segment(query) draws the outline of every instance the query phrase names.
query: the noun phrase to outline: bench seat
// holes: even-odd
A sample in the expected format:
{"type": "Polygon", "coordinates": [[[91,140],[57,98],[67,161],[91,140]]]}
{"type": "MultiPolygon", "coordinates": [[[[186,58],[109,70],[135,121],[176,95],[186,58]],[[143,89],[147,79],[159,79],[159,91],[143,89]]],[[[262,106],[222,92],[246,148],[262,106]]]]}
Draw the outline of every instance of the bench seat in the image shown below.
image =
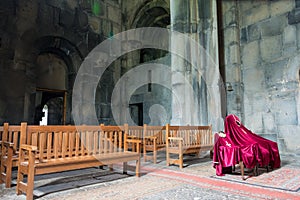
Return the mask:
{"type": "MultiPolygon", "coordinates": [[[[77,157],[71,157],[61,158],[46,160],[47,159],[41,160],[35,160],[35,173],[36,175],[41,174],[51,173],[70,170],[83,168],[90,167],[94,167],[98,166],[109,165],[119,163],[126,162],[129,160],[133,160],[137,159],[138,156],[139,158],[139,154],[134,152],[113,152],[115,153],[102,154],[98,156],[88,155],[89,156],[77,157]]],[[[20,163],[21,168],[20,169],[24,174],[23,170],[28,170],[29,165],[29,161],[25,161],[20,163]]],[[[126,173],[128,172],[124,171],[122,172],[126,173]]]]}

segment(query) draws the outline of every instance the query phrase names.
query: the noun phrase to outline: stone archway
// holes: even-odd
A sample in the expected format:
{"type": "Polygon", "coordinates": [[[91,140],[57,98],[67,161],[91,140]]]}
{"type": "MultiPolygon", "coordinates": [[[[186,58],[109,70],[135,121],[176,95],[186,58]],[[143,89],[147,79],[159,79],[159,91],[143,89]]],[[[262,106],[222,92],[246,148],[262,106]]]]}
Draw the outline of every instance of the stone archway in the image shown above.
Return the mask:
{"type": "Polygon", "coordinates": [[[137,9],[136,13],[133,15],[134,17],[130,26],[130,27],[134,28],[145,27],[157,27],[168,28],[166,27],[170,25],[170,8],[166,1],[162,0],[157,0],[159,1],[147,1],[137,9]]]}
{"type": "MultiPolygon", "coordinates": [[[[135,12],[130,16],[129,15],[130,19],[128,24],[129,28],[153,27],[168,28],[170,24],[170,12],[169,1],[161,0],[151,0],[149,1],[143,1],[140,5],[135,8],[135,12]]],[[[150,84],[142,86],[138,89],[131,95],[130,102],[131,105],[138,105],[143,112],[143,123],[150,123],[151,119],[150,114],[151,116],[150,110],[157,105],[159,105],[166,110],[171,111],[171,101],[169,92],[166,88],[159,85],[150,83],[150,84]]],[[[125,56],[126,61],[135,61],[133,62],[126,62],[127,66],[124,72],[121,76],[135,67],[139,66],[145,63],[149,63],[153,62],[162,63],[168,65],[169,61],[168,52],[163,50],[150,48],[144,48],[131,52],[125,56]]],[[[163,116],[158,116],[156,121],[152,119],[152,125],[163,125],[160,123],[166,119],[158,119],[163,116]]],[[[143,38],[155,38],[156,40],[160,40],[164,45],[166,42],[168,47],[168,41],[165,40],[158,35],[155,37],[151,36],[143,38]]],[[[147,70],[147,76],[150,82],[154,75],[154,74],[151,70],[147,70]]],[[[129,39],[130,45],[135,45],[135,41],[129,39]]],[[[138,118],[134,118],[134,114],[132,117],[133,121],[138,121],[138,118]]],[[[153,41],[148,41],[150,47],[153,41]]],[[[125,90],[129,90],[130,87],[128,86],[125,90]]],[[[169,121],[170,117],[166,120],[169,121]]],[[[134,85],[136,83],[130,83],[134,85]]],[[[147,43],[145,46],[147,47],[147,43]]]]}
{"type": "MultiPolygon", "coordinates": [[[[82,53],[78,50],[76,46],[69,41],[61,37],[49,36],[45,36],[38,39],[35,44],[36,49],[39,53],[36,60],[37,66],[36,73],[37,77],[36,82],[36,89],[41,93],[41,97],[37,91],[35,101],[35,116],[39,116],[42,111],[43,107],[46,103],[43,99],[51,100],[51,98],[62,98],[63,100],[60,106],[63,107],[63,111],[57,110],[58,114],[63,116],[60,123],[65,123],[69,124],[72,123],[71,108],[71,101],[73,86],[76,76],[78,70],[83,59],[82,53]]],[[[40,119],[37,117],[35,117],[35,123],[38,123],[40,119]]],[[[51,107],[48,106],[50,112],[51,107]]],[[[53,119],[50,123],[54,123],[53,119]]]]}

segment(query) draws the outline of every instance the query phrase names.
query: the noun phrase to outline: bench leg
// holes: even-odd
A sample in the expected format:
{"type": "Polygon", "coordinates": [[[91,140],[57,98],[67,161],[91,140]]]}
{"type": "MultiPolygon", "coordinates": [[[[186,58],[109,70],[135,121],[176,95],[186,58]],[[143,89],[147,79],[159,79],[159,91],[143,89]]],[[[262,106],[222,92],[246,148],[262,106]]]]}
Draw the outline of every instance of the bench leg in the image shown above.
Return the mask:
{"type": "Polygon", "coordinates": [[[179,155],[179,164],[181,170],[183,167],[183,155],[181,152],[179,155]]]}
{"type": "Polygon", "coordinates": [[[242,179],[242,180],[246,180],[244,177],[244,168],[243,161],[240,161],[239,163],[241,171],[242,179]]]}
{"type": "MultiPolygon", "coordinates": [[[[12,162],[11,160],[8,162],[7,163],[5,177],[5,186],[6,188],[10,188],[11,187],[12,171],[12,162]]],[[[4,175],[3,173],[2,175],[4,175]]]]}
{"type": "Polygon", "coordinates": [[[4,164],[4,162],[1,162],[0,175],[0,184],[4,183],[4,178],[3,174],[5,169],[4,164]]]}
{"type": "Polygon", "coordinates": [[[147,153],[146,150],[146,145],[143,145],[143,153],[144,161],[145,163],[147,159],[146,158],[147,155],[145,154],[147,153]]]}
{"type": "Polygon", "coordinates": [[[182,142],[179,142],[179,164],[181,170],[183,167],[183,155],[182,142]]]}
{"type": "Polygon", "coordinates": [[[26,200],[33,199],[34,182],[34,166],[30,167],[32,166],[30,166],[28,171],[27,182],[26,200]]]}
{"type": "Polygon", "coordinates": [[[169,166],[170,164],[170,155],[168,151],[168,147],[166,150],[166,165],[169,166]]]}
{"type": "Polygon", "coordinates": [[[154,143],[153,156],[153,163],[156,164],[157,162],[157,149],[156,142],[154,143]]]}
{"type": "Polygon", "coordinates": [[[258,173],[259,164],[255,164],[257,165],[254,167],[254,175],[256,176],[260,175],[258,173]]]}
{"type": "Polygon", "coordinates": [[[140,157],[136,162],[136,176],[139,177],[140,175],[140,157]]]}
{"type": "Polygon", "coordinates": [[[19,195],[23,193],[24,191],[26,194],[26,200],[32,200],[33,198],[34,183],[35,163],[35,157],[33,152],[29,152],[29,158],[28,165],[26,166],[22,166],[21,164],[21,160],[18,166],[17,186],[16,189],[17,195],[19,195]],[[24,173],[26,174],[27,172],[27,183],[24,183],[23,181],[24,177],[24,173]]]}
{"type": "Polygon", "coordinates": [[[20,189],[20,185],[23,181],[24,180],[24,176],[22,172],[20,172],[24,170],[21,170],[21,166],[19,165],[18,169],[17,178],[17,182],[16,191],[17,195],[18,195],[22,194],[22,190],[20,189]]]}
{"type": "Polygon", "coordinates": [[[128,162],[123,162],[123,174],[127,174],[127,165],[128,167],[127,163],[128,162]]]}
{"type": "Polygon", "coordinates": [[[12,170],[12,164],[13,150],[12,148],[8,148],[8,151],[6,160],[3,164],[3,166],[1,166],[1,178],[4,182],[5,180],[5,186],[6,188],[10,188],[11,186],[12,170]]]}
{"type": "Polygon", "coordinates": [[[109,166],[108,164],[109,170],[109,171],[113,171],[113,165],[111,163],[109,166]]]}

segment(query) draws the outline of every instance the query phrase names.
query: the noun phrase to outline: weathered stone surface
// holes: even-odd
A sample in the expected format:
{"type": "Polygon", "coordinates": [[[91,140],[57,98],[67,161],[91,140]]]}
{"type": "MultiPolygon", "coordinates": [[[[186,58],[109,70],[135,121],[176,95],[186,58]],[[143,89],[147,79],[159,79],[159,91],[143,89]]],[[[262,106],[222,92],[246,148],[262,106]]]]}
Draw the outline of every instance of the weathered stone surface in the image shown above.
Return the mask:
{"type": "Polygon", "coordinates": [[[222,4],[222,9],[223,13],[227,13],[229,11],[233,9],[235,9],[236,5],[237,4],[233,1],[223,1],[222,4]]]}
{"type": "Polygon", "coordinates": [[[253,24],[258,22],[264,19],[265,19],[269,18],[270,14],[269,12],[269,8],[267,2],[263,1],[264,2],[260,1],[259,5],[255,6],[252,7],[252,8],[245,11],[243,11],[242,20],[242,27],[245,26],[253,24]]]}
{"type": "Polygon", "coordinates": [[[298,126],[293,125],[289,125],[285,124],[287,125],[279,125],[278,127],[278,131],[280,135],[280,139],[281,137],[284,141],[284,147],[286,148],[286,152],[293,152],[296,150],[294,149],[299,149],[300,134],[298,134],[300,131],[300,127],[298,126]]]}
{"type": "Polygon", "coordinates": [[[240,39],[242,44],[246,43],[247,41],[248,43],[248,35],[247,28],[245,27],[243,28],[241,28],[240,33],[240,39]]]}
{"type": "Polygon", "coordinates": [[[271,16],[273,16],[283,14],[288,12],[294,8],[295,6],[295,1],[290,0],[286,1],[284,0],[282,1],[272,1],[270,4],[270,10],[271,16]]]}
{"type": "Polygon", "coordinates": [[[229,45],[233,43],[231,42],[237,42],[239,39],[239,33],[238,35],[239,31],[238,28],[235,26],[231,27],[227,27],[224,31],[224,44],[225,46],[229,46],[229,45]]]}
{"type": "Polygon", "coordinates": [[[116,23],[120,23],[121,19],[121,13],[117,11],[119,11],[118,8],[111,6],[107,6],[107,10],[108,18],[109,19],[116,23]]]}
{"type": "Polygon", "coordinates": [[[230,9],[232,10],[228,10],[224,15],[224,20],[225,18],[224,22],[224,26],[227,26],[232,25],[237,23],[237,16],[236,16],[237,14],[235,10],[236,9],[230,9]]]}
{"type": "Polygon", "coordinates": [[[233,45],[231,45],[230,48],[230,62],[233,64],[239,64],[240,62],[240,49],[239,45],[235,44],[233,45]]]}
{"type": "Polygon", "coordinates": [[[261,39],[261,29],[259,25],[260,24],[251,24],[253,25],[249,25],[247,28],[248,32],[247,33],[249,34],[247,34],[249,42],[250,41],[252,41],[261,39]]]}
{"type": "Polygon", "coordinates": [[[266,65],[265,68],[265,82],[270,89],[272,87],[283,80],[285,72],[286,67],[289,61],[288,59],[283,59],[285,60],[280,60],[269,65],[266,65]]]}
{"type": "Polygon", "coordinates": [[[271,37],[263,38],[260,43],[260,50],[262,59],[266,62],[270,62],[277,58],[281,56],[282,44],[281,36],[275,36],[271,37]]]}
{"type": "Polygon", "coordinates": [[[231,65],[230,68],[227,69],[232,73],[228,73],[228,75],[226,77],[226,81],[229,82],[238,82],[240,79],[241,78],[239,74],[239,69],[240,71],[239,65],[231,65]]]}
{"type": "Polygon", "coordinates": [[[295,54],[296,51],[297,53],[297,47],[295,46],[285,46],[283,49],[282,55],[285,56],[290,56],[295,54]]]}
{"type": "Polygon", "coordinates": [[[259,60],[260,58],[258,41],[254,41],[243,45],[242,52],[242,56],[241,56],[243,68],[244,70],[250,68],[256,67],[258,64],[260,60],[259,60]]]}
{"type": "Polygon", "coordinates": [[[262,69],[253,68],[249,69],[243,70],[244,83],[245,91],[250,91],[254,93],[263,91],[264,89],[264,72],[262,69]]]}
{"type": "Polygon", "coordinates": [[[288,14],[288,24],[293,25],[291,24],[296,24],[300,22],[300,10],[299,8],[295,8],[297,9],[291,10],[288,14]]]}
{"type": "MultiPolygon", "coordinates": [[[[262,120],[264,130],[263,131],[269,134],[273,134],[271,135],[275,137],[271,139],[274,141],[278,140],[277,139],[277,131],[278,131],[276,126],[274,114],[269,111],[271,110],[266,110],[270,108],[268,108],[267,108],[263,111],[266,111],[263,113],[262,120]]],[[[267,106],[266,104],[265,106],[267,106]]]]}
{"type": "Polygon", "coordinates": [[[265,20],[260,23],[259,24],[259,28],[261,29],[261,33],[263,38],[270,36],[274,36],[282,34],[282,33],[284,29],[287,25],[287,22],[286,15],[279,15],[281,16],[276,16],[269,19],[265,20]]]}
{"type": "Polygon", "coordinates": [[[278,138],[277,140],[277,134],[275,133],[272,134],[272,131],[271,133],[259,134],[260,136],[265,138],[266,139],[276,142],[277,142],[278,138]]]}
{"type": "Polygon", "coordinates": [[[274,110],[275,116],[275,121],[277,125],[297,125],[297,113],[295,107],[296,109],[296,103],[294,97],[289,97],[291,98],[280,98],[274,99],[272,107],[272,110],[274,110]]]}
{"type": "Polygon", "coordinates": [[[103,118],[108,118],[112,117],[111,114],[112,116],[111,111],[111,104],[109,104],[101,103],[101,104],[96,107],[98,107],[97,112],[98,115],[100,119],[103,118]]]}

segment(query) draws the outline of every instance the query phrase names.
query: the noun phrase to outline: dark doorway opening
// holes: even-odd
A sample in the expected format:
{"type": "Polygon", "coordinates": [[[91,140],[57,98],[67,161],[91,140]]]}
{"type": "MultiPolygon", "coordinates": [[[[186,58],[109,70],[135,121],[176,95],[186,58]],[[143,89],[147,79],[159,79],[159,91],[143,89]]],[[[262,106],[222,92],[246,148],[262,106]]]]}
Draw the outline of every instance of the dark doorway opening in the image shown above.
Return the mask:
{"type": "Polygon", "coordinates": [[[135,104],[131,104],[129,105],[130,113],[131,117],[135,124],[139,126],[143,126],[143,103],[133,103],[135,104]]]}
{"type": "Polygon", "coordinates": [[[67,92],[64,90],[58,90],[42,89],[38,88],[36,94],[36,101],[35,120],[34,124],[40,124],[40,123],[43,119],[41,118],[46,117],[47,119],[47,123],[42,125],[64,125],[66,122],[66,98],[67,92]],[[44,109],[47,108],[47,112],[46,113],[44,109]],[[44,115],[47,114],[47,116],[44,115]]]}

